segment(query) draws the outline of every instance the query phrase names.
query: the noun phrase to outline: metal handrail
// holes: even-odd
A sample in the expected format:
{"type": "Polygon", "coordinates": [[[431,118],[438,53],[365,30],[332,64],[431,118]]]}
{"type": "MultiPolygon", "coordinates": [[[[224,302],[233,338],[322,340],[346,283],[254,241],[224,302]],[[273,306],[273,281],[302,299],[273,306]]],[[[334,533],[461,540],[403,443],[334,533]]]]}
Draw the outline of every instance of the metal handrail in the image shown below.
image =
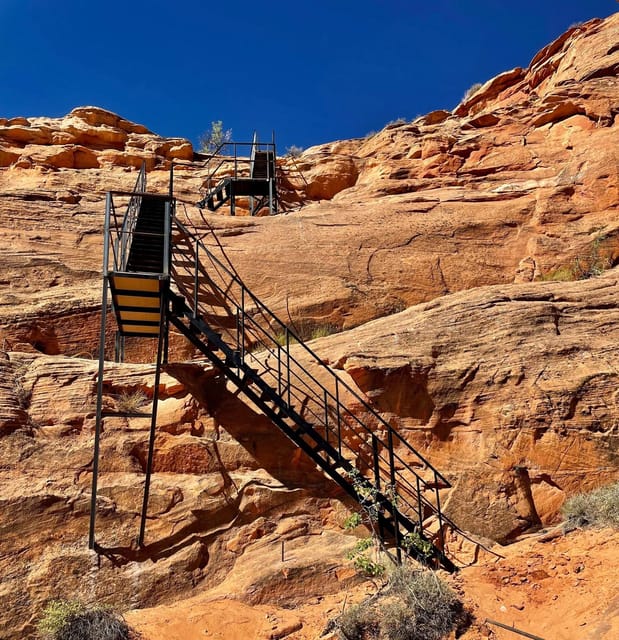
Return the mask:
{"type": "MultiPolygon", "coordinates": [[[[208,169],[211,162],[219,157],[219,162],[215,167],[211,169],[209,174],[205,180],[205,188],[210,192],[222,183],[223,180],[231,178],[236,179],[240,178],[239,171],[239,165],[249,165],[249,172],[250,174],[254,155],[257,152],[270,151],[275,155],[276,148],[274,143],[261,143],[256,141],[250,142],[234,142],[230,141],[221,143],[218,147],[205,163],[203,168],[208,169]],[[216,178],[216,175],[222,166],[233,161],[234,163],[232,175],[216,178]],[[239,149],[249,148],[249,157],[239,157],[239,149]],[[229,148],[233,151],[228,156],[222,152],[229,148]]],[[[267,175],[267,179],[272,179],[274,176],[267,175]]]]}
{"type": "MultiPolygon", "coordinates": [[[[116,225],[116,239],[113,244],[114,248],[114,264],[115,270],[124,271],[126,267],[129,255],[130,247],[130,241],[136,225],[143,195],[146,188],[146,166],[143,162],[137,177],[134,190],[126,195],[131,195],[126,211],[120,231],[116,225]]],[[[114,209],[115,222],[116,221],[115,208],[114,209]]]]}
{"type": "MultiPolygon", "coordinates": [[[[194,251],[193,274],[207,274],[199,254],[211,262],[220,281],[228,281],[223,288],[208,275],[208,288],[228,304],[227,315],[237,317],[237,329],[223,329],[239,353],[241,362],[262,367],[262,376],[268,376],[277,391],[285,390],[284,399],[289,406],[297,402],[303,412],[324,428],[324,437],[327,443],[335,441],[340,456],[343,450],[364,463],[366,471],[374,474],[377,488],[391,486],[397,511],[417,513],[421,530],[424,506],[437,515],[440,524],[443,518],[440,509],[439,484],[448,489],[451,484],[426,458],[412,447],[402,436],[344,381],[309,347],[253,294],[236,274],[230,271],[206,246],[201,239],[191,232],[175,217],[172,222],[194,251]],[[334,391],[323,385],[290,351],[294,343],[334,379],[334,391]],[[371,429],[340,400],[343,393],[347,394],[370,414],[387,436],[386,440],[371,429]],[[430,483],[412,467],[394,448],[394,441],[405,449],[432,474],[433,479],[430,483]],[[355,449],[342,435],[347,432],[369,448],[368,437],[372,445],[371,450],[355,449]],[[247,347],[253,345],[263,345],[267,352],[265,357],[260,356],[247,347]],[[285,340],[282,346],[273,335],[274,327],[284,331],[285,340]],[[433,489],[436,501],[435,505],[422,493],[433,489]],[[248,342],[247,337],[257,338],[255,342],[248,342]],[[268,329],[258,320],[263,319],[268,329]]],[[[196,316],[201,312],[197,284],[193,291],[177,282],[180,291],[193,302],[192,309],[196,316]]]]}
{"type": "MultiPolygon", "coordinates": [[[[320,357],[291,329],[273,312],[256,297],[244,284],[237,274],[231,272],[202,242],[198,240],[200,247],[205,253],[208,258],[245,292],[245,296],[249,298],[260,312],[273,320],[292,337],[296,344],[308,353],[312,359],[333,377],[336,381],[340,385],[358,401],[362,406],[366,410],[376,418],[384,428],[394,432],[410,452],[425,466],[435,471],[437,476],[448,488],[452,484],[437,470],[433,469],[432,464],[395,431],[391,425],[383,418],[345,382],[323,363],[320,357]]],[[[194,235],[175,217],[173,222],[187,235],[194,235]]],[[[300,368],[304,368],[299,361],[292,357],[292,359],[300,368]]],[[[241,306],[239,300],[233,300],[237,307],[241,306]]],[[[278,342],[269,336],[274,343],[278,342]]],[[[221,294],[225,292],[220,289],[221,294]]]]}

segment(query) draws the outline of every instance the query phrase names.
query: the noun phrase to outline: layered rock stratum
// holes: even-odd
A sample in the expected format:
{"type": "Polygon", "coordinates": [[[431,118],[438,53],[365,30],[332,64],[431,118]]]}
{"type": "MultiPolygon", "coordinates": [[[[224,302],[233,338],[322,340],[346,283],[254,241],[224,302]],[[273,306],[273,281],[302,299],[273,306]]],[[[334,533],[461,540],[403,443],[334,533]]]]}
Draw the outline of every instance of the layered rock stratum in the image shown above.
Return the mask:
{"type": "MultiPolygon", "coordinates": [[[[281,159],[283,215],[255,218],[209,214],[195,209],[207,172],[199,167],[176,167],[174,183],[182,217],[205,233],[206,242],[224,251],[248,286],[293,327],[338,331],[312,344],[319,356],[354,386],[454,484],[441,498],[447,514],[474,537],[504,545],[556,524],[566,496],[616,480],[619,413],[617,402],[618,238],[619,14],[574,27],[536,55],[527,69],[514,69],[491,79],[452,111],[436,111],[408,123],[393,123],[374,136],[313,147],[297,158],[281,159]]],[[[118,412],[123,395],[140,391],[145,413],[153,396],[153,367],[147,363],[106,364],[104,403],[117,416],[106,418],[102,447],[98,536],[104,556],[87,550],[101,291],[102,226],[106,190],[131,191],[141,162],[147,163],[149,191],[167,192],[170,165],[195,158],[187,140],[163,138],[117,115],[95,107],[79,107],[63,118],[0,118],[0,228],[5,240],[0,287],[0,446],[2,487],[0,491],[0,638],[31,638],[44,603],[51,597],[76,597],[135,610],[130,618],[149,637],[241,637],[243,629],[259,638],[315,638],[332,615],[368,590],[344,558],[355,538],[341,528],[352,507],[321,473],[208,366],[179,343],[173,343],[173,364],[163,378],[146,548],[135,547],[148,437],[148,418],[118,412]],[[241,635],[225,636],[236,623],[241,635]]],[[[510,637],[480,623],[487,617],[525,625],[538,613],[554,623],[537,631],[555,638],[614,638],[617,627],[619,592],[603,568],[617,559],[613,534],[574,534],[548,542],[535,538],[496,550],[507,557],[498,563],[485,553],[456,580],[479,620],[465,637],[510,637]],[[575,607],[560,579],[572,580],[574,599],[592,585],[603,587],[605,606],[575,607]]],[[[452,538],[449,550],[464,563],[474,561],[478,552],[452,538]]],[[[148,349],[134,348],[134,361],[148,360],[148,349]]]]}

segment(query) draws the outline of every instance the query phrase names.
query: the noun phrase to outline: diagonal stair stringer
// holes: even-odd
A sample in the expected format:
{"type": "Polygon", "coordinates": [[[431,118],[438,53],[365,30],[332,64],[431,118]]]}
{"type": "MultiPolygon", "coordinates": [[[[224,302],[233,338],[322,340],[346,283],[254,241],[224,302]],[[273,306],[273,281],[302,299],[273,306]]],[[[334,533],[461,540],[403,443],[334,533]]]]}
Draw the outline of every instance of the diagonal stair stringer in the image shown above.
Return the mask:
{"type": "MultiPolygon", "coordinates": [[[[200,304],[197,283],[193,293],[177,279],[179,271],[175,269],[175,241],[172,248],[171,282],[174,290],[169,293],[169,322],[218,368],[253,403],[351,497],[364,507],[372,496],[375,524],[383,543],[394,546],[399,556],[402,549],[419,560],[432,561],[451,571],[457,569],[443,551],[442,524],[453,524],[441,512],[439,490],[451,486],[448,480],[443,476],[342,380],[295,334],[286,327],[285,342],[273,334],[273,326],[285,327],[204,244],[175,218],[172,231],[181,247],[183,238],[194,246],[195,272],[209,272],[207,297],[201,291],[202,299],[218,300],[214,306],[200,304]],[[323,386],[289,351],[293,342],[311,355],[312,359],[330,373],[335,383],[335,394],[323,386]],[[380,438],[340,401],[338,390],[353,395],[388,437],[380,438]],[[438,541],[433,541],[431,552],[410,544],[411,537],[427,543],[428,539],[424,533],[424,522],[432,517],[439,522],[438,541]],[[370,452],[361,471],[356,466],[358,453],[344,437],[348,431],[370,443],[370,452]],[[399,455],[399,446],[433,477],[429,482],[399,455]],[[235,318],[236,327],[216,325],[224,305],[226,319],[235,318]],[[275,370],[263,364],[270,357],[277,366],[275,370]],[[257,345],[266,350],[255,353],[257,345]],[[430,491],[433,501],[425,496],[430,491]]],[[[186,259],[186,252],[181,252],[182,260],[186,259]]]]}

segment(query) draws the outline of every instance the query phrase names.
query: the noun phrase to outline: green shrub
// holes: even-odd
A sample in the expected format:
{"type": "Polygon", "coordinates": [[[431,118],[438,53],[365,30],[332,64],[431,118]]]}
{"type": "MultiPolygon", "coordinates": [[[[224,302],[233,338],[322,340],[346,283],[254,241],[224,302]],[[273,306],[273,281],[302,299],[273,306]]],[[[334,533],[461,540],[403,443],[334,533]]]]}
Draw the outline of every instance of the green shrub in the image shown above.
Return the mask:
{"type": "Polygon", "coordinates": [[[135,636],[122,617],[111,610],[101,607],[88,607],[79,602],[74,601],[54,600],[49,603],[45,609],[38,627],[39,636],[48,640],[129,640],[135,636]]]}
{"type": "Polygon", "coordinates": [[[351,608],[339,617],[337,624],[340,634],[346,640],[439,640],[447,636],[455,629],[462,629],[469,623],[470,617],[453,591],[429,570],[412,570],[403,566],[394,571],[390,577],[387,588],[369,600],[351,608]]]}
{"type": "Polygon", "coordinates": [[[562,266],[541,275],[538,279],[540,281],[572,281],[576,279],[573,268],[570,266],[562,266]]]}
{"type": "Polygon", "coordinates": [[[340,331],[340,328],[334,325],[327,324],[325,325],[315,326],[311,331],[309,338],[311,340],[329,336],[340,331]]]}
{"type": "Polygon", "coordinates": [[[413,552],[423,560],[427,560],[433,556],[434,548],[431,542],[423,538],[419,533],[415,531],[404,535],[402,539],[402,547],[410,554],[413,552]]]}
{"type": "Polygon", "coordinates": [[[602,527],[607,526],[619,528],[619,482],[602,487],[587,494],[577,494],[568,499],[562,507],[562,512],[568,527],[602,527]]]}
{"type": "Polygon", "coordinates": [[[362,515],[357,512],[350,515],[344,522],[343,528],[348,531],[352,530],[363,523],[362,515]]]}
{"type": "Polygon", "coordinates": [[[232,141],[232,130],[230,129],[224,130],[222,120],[211,122],[211,128],[199,137],[199,147],[200,153],[206,153],[211,154],[217,151],[222,144],[232,141]]]}
{"type": "Polygon", "coordinates": [[[372,536],[358,540],[353,549],[345,556],[352,561],[355,568],[358,572],[368,577],[379,577],[383,575],[386,569],[385,565],[376,559],[372,559],[370,555],[372,548],[377,546],[372,536]]]}
{"type": "Polygon", "coordinates": [[[600,275],[612,266],[612,262],[608,251],[603,251],[602,246],[607,237],[602,234],[594,239],[590,246],[583,254],[576,256],[572,262],[568,265],[561,266],[540,276],[538,280],[545,281],[571,281],[588,279],[600,275]]]}

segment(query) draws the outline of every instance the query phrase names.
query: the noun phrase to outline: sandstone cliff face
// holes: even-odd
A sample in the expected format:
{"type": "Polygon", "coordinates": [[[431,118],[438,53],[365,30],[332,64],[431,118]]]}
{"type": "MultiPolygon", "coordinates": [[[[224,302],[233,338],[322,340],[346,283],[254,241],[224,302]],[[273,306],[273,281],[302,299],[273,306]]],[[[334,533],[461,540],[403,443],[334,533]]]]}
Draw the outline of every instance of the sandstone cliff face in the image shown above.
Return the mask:
{"type": "MultiPolygon", "coordinates": [[[[0,411],[1,488],[0,533],[2,539],[0,599],[0,639],[31,638],[44,601],[56,597],[79,597],[91,602],[107,602],[122,609],[151,606],[165,599],[178,598],[194,586],[215,587],[250,546],[264,559],[265,548],[279,557],[283,541],[290,561],[296,544],[316,550],[299,554],[286,568],[299,573],[298,586],[325,570],[333,580],[321,579],[325,591],[342,589],[355,573],[343,570],[344,555],[354,539],[336,530],[348,511],[333,496],[333,488],[304,458],[300,458],[287,440],[227,390],[213,370],[195,365],[176,366],[175,377],[163,375],[157,441],[145,548],[137,549],[135,541],[139,526],[153,384],[152,366],[106,364],[104,406],[107,414],[101,446],[97,541],[105,550],[101,555],[87,550],[97,363],[89,360],[12,352],[1,362],[0,411]],[[142,392],[142,406],[122,410],[122,394],[142,392]],[[202,391],[191,395],[183,381],[186,377],[202,391]]],[[[237,579],[237,594],[254,603],[271,596],[272,589],[286,590],[265,564],[263,575],[247,575],[243,584],[237,579]]]]}
{"type": "Polygon", "coordinates": [[[433,112],[410,123],[389,125],[380,133],[366,139],[325,145],[307,150],[296,162],[308,175],[309,187],[299,179],[296,184],[310,196],[328,199],[281,220],[217,221],[217,227],[225,234],[224,241],[243,277],[278,309],[289,308],[292,313],[347,327],[450,292],[488,284],[527,281],[569,265],[601,239],[612,263],[617,257],[618,152],[616,146],[618,115],[619,15],[572,29],[537,55],[527,69],[516,69],[491,80],[453,112],[433,112]],[[307,260],[298,254],[298,246],[307,247],[307,260]],[[334,188],[330,175],[338,174],[339,186],[334,188]]]}
{"type": "MultiPolygon", "coordinates": [[[[436,111],[413,122],[388,126],[375,136],[314,147],[286,164],[289,202],[305,202],[299,210],[271,218],[231,218],[199,212],[193,207],[206,174],[200,169],[179,168],[175,178],[182,216],[201,229],[213,228],[242,279],[281,316],[308,327],[356,328],[315,342],[317,353],[354,385],[452,481],[455,488],[441,496],[447,512],[466,530],[503,542],[553,522],[566,495],[618,478],[616,381],[619,164],[617,160],[619,15],[576,27],[540,52],[527,69],[516,69],[494,78],[452,112],[436,111]],[[588,269],[605,275],[577,282],[539,282],[540,278],[588,269]]],[[[145,410],[152,395],[152,369],[146,365],[106,366],[105,407],[110,412],[103,435],[98,536],[109,552],[100,558],[86,550],[101,287],[101,235],[105,190],[131,190],[142,160],[148,167],[149,190],[166,192],[170,162],[194,157],[189,142],[163,138],[104,110],[84,106],[61,118],[0,119],[0,231],[5,239],[0,286],[0,442],[1,468],[0,638],[28,637],[44,600],[59,595],[140,608],[175,599],[197,586],[215,600],[232,591],[247,606],[301,606],[303,589],[335,593],[352,578],[342,558],[352,539],[339,528],[348,511],[340,495],[298,452],[203,363],[171,366],[164,377],[146,549],[135,549],[148,434],[148,418],[124,415],[118,410],[122,393],[142,390],[145,410]],[[290,566],[275,562],[282,538],[293,551],[290,566]],[[261,556],[273,559],[272,570],[260,564],[261,556]],[[315,572],[330,576],[316,587],[315,572]]],[[[279,627],[261,626],[264,637],[308,637],[284,614],[279,627]]],[[[192,351],[174,344],[173,360],[189,360],[192,351]]],[[[134,348],[135,359],[148,358],[147,348],[134,348]]]]}
{"type": "Polygon", "coordinates": [[[446,497],[445,509],[461,527],[495,540],[508,541],[523,531],[555,522],[565,496],[619,479],[619,423],[617,409],[616,331],[619,321],[617,269],[601,277],[577,283],[545,283],[487,287],[445,297],[316,343],[315,348],[320,356],[350,376],[395,427],[455,483],[446,497]]]}

